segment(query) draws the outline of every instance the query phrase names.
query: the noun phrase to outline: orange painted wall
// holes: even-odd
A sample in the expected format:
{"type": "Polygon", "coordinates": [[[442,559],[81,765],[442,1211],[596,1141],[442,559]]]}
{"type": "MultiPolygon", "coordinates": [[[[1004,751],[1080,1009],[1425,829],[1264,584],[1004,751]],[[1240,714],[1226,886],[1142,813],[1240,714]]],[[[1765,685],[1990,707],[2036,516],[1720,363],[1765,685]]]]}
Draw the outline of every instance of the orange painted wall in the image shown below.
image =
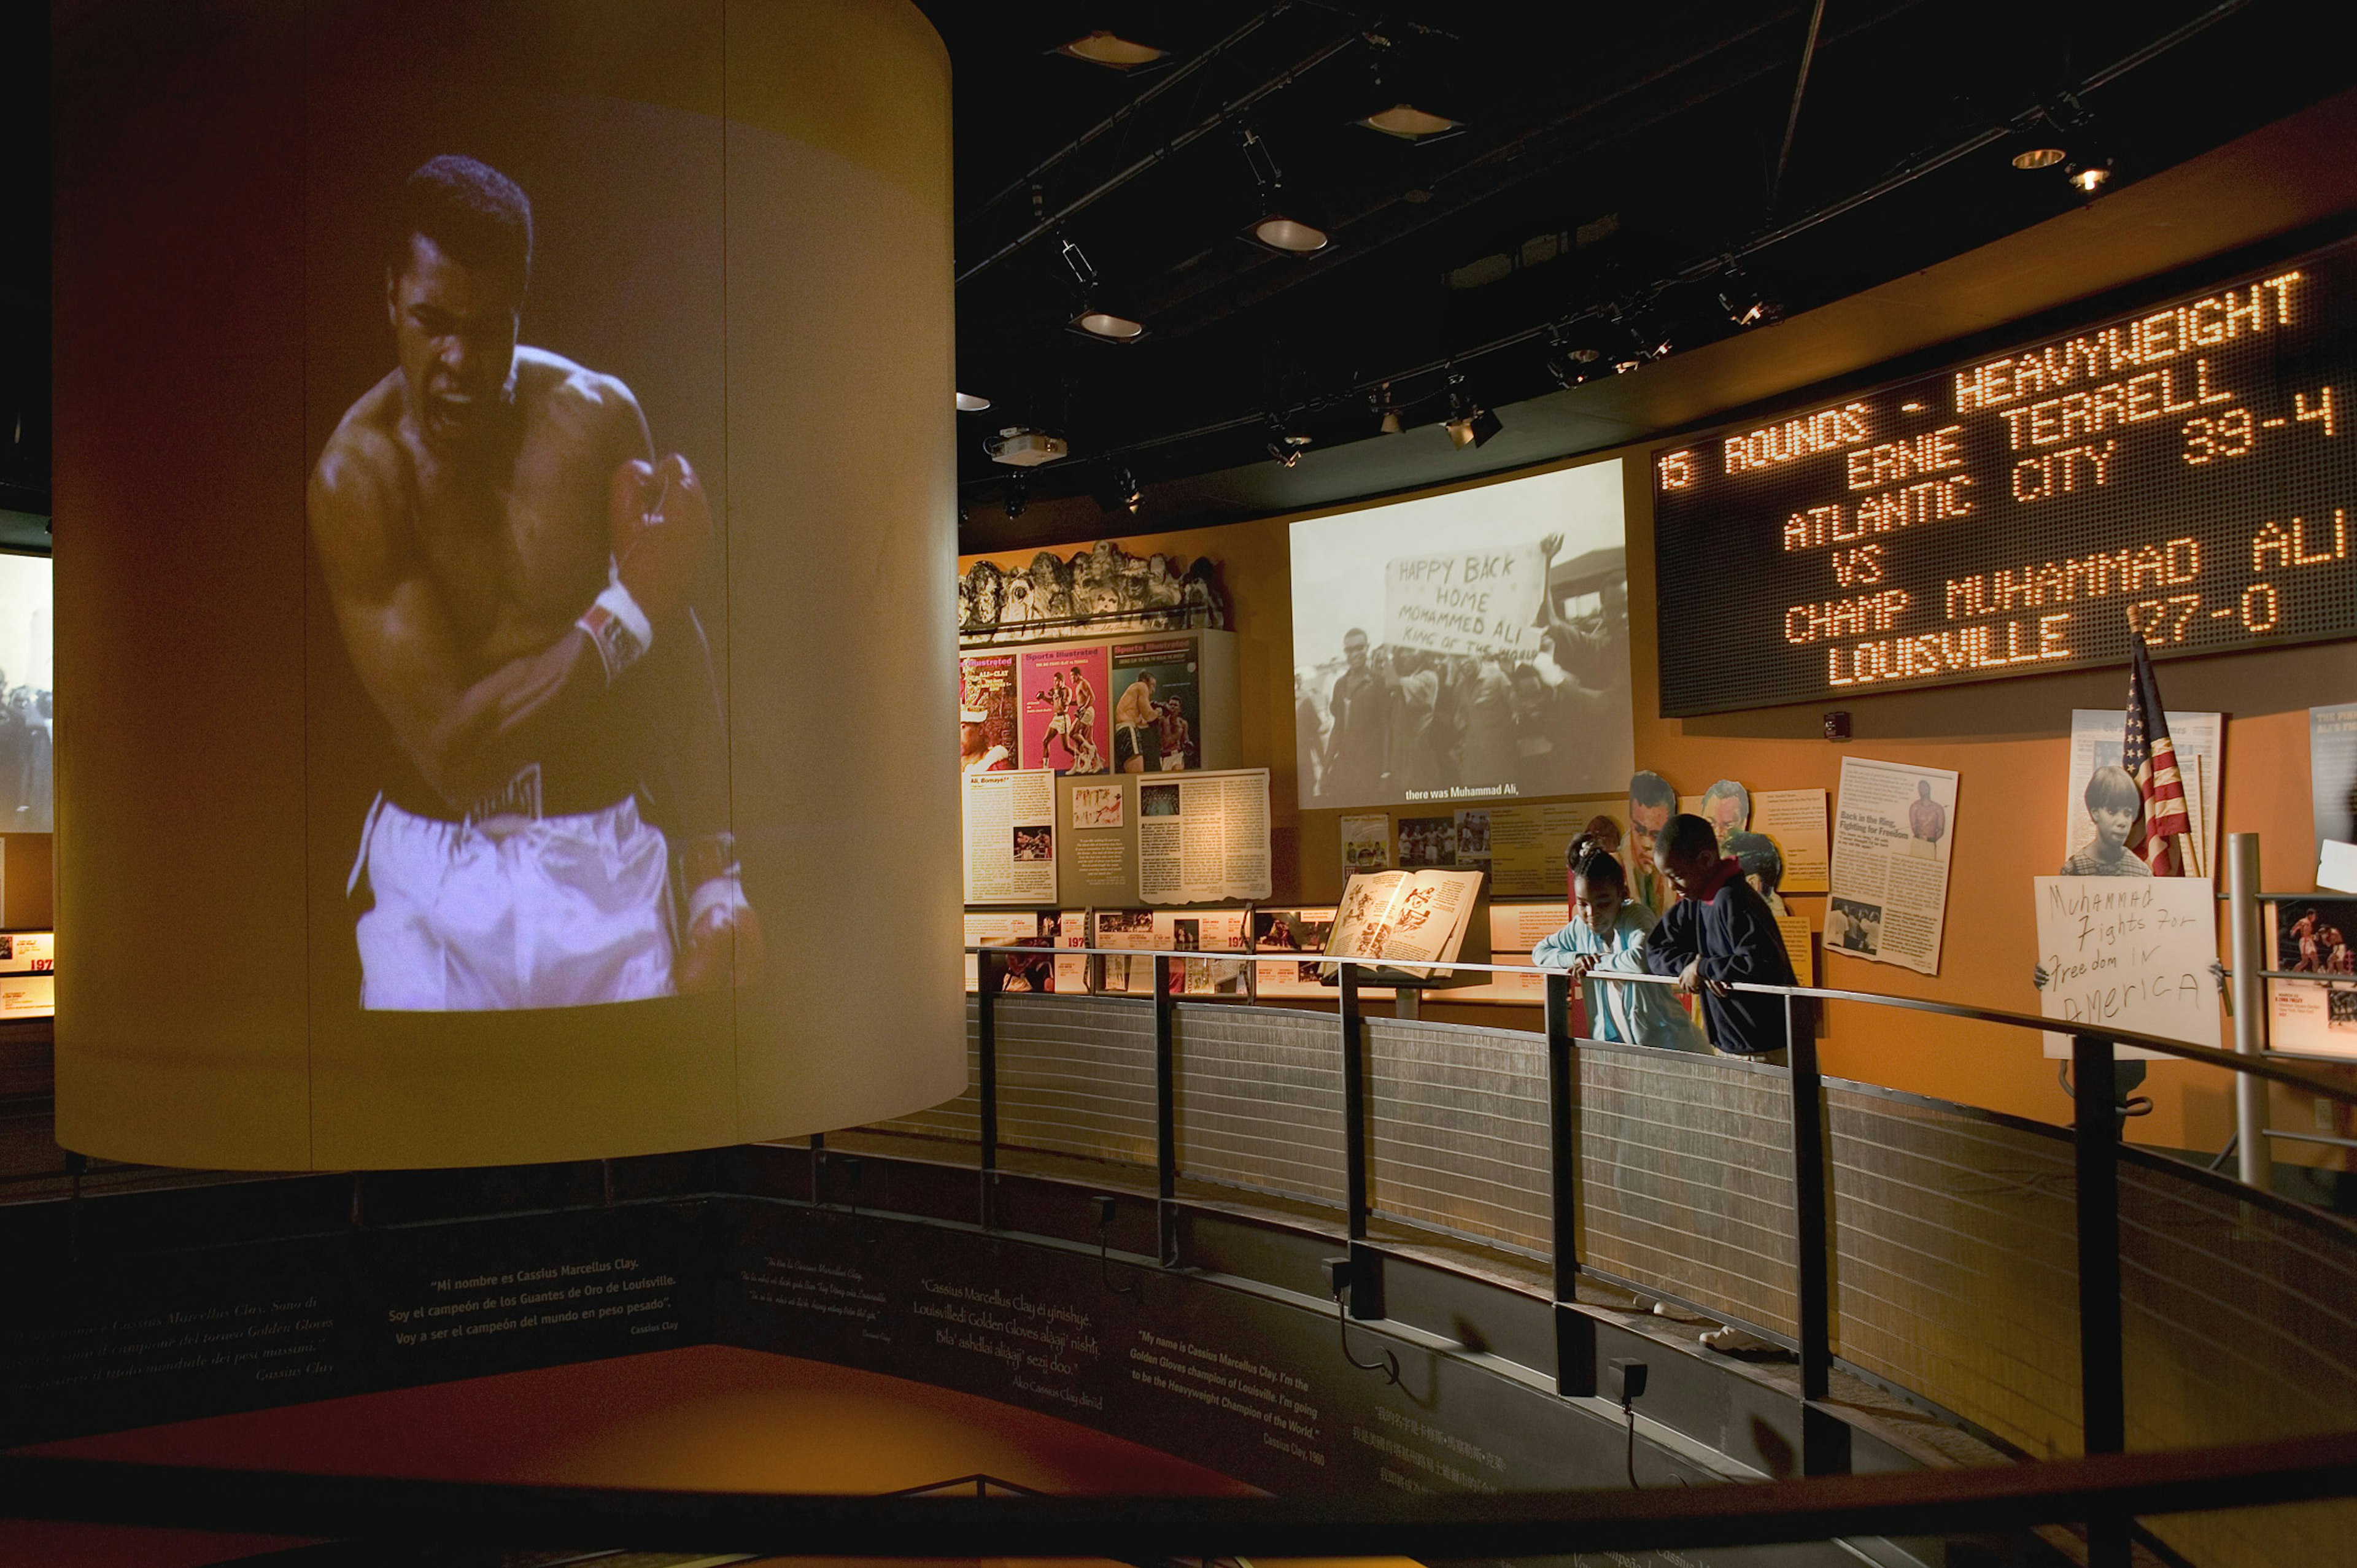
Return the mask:
{"type": "MultiPolygon", "coordinates": [[[[1689,794],[1725,776],[1757,789],[1837,789],[1844,754],[1951,768],[1961,774],[1941,972],[1933,977],[1848,957],[1820,958],[1820,984],[2037,1013],[2031,877],[2052,873],[2061,857],[2071,710],[2124,705],[2126,671],[2075,672],[1846,699],[1855,737],[1844,746],[1822,739],[1823,705],[1774,708],[1680,721],[1659,718],[1650,447],[1620,452],[1627,488],[1636,759],[1689,794]]],[[[2357,698],[2357,642],[2162,662],[2158,681],[2170,708],[2228,713],[2220,831],[2260,833],[2265,886],[2285,891],[2311,887],[2314,858],[2308,766],[2307,708],[2357,698]]],[[[1340,894],[1339,811],[1296,810],[1287,524],[1286,518],[1120,539],[1125,548],[1222,561],[1240,642],[1244,758],[1271,768],[1275,897],[1331,903],[1340,894]]],[[[1821,1052],[1826,1072],[2051,1122],[2068,1122],[2071,1107],[2035,1035],[1846,1004],[1830,1007],[1821,1052]]],[[[2160,1061],[2146,1084],[2156,1111],[2131,1124],[2131,1140],[2179,1148],[2222,1151],[2233,1129],[2232,1088],[2216,1069],[2160,1061]]],[[[1427,1005],[1426,1017],[1534,1028],[1528,1010],[1427,1005]]],[[[2315,1130],[2309,1099],[2278,1090],[2270,1125],[2315,1130]]],[[[2279,1142],[2277,1159],[2349,1168],[2345,1151],[2279,1142]]],[[[1796,895],[1789,902],[1821,929],[1825,898],[1796,895]]],[[[968,557],[1019,566],[1029,551],[968,557]]],[[[1708,638],[1705,625],[1674,634],[1708,638]]]]}

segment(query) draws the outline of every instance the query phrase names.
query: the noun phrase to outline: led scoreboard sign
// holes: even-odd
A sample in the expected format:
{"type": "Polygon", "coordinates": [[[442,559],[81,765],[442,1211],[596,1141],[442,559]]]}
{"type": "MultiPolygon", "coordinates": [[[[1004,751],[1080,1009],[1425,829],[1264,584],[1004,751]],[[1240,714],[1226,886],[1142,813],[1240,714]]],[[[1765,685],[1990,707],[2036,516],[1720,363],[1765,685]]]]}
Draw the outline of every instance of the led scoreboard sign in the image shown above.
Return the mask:
{"type": "Polygon", "coordinates": [[[2351,242],[2152,308],[1862,396],[1707,436],[1656,455],[1654,470],[1662,713],[1673,716],[2126,662],[2136,629],[2158,658],[2357,635],[2357,242],[2351,242]]]}

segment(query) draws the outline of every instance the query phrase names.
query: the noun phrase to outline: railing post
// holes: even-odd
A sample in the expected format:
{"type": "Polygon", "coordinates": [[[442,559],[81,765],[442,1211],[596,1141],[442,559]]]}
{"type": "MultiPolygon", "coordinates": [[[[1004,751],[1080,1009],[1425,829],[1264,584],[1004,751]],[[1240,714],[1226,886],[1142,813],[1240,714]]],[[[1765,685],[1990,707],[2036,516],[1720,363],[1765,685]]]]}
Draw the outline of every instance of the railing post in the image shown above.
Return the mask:
{"type": "MultiPolygon", "coordinates": [[[[2233,1048],[2243,1055],[2258,1056],[2266,1049],[2266,984],[2262,972],[2272,966],[2266,949],[2260,904],[2259,839],[2256,833],[2239,832],[2227,835],[2227,876],[2233,1048]]],[[[2234,1091],[2239,1178],[2264,1192],[2272,1189],[2272,1148],[2265,1133],[2268,1096],[2267,1084],[2248,1072],[2236,1072],[2234,1091]]]]}
{"type": "Polygon", "coordinates": [[[1553,1211],[1554,1300],[1560,1302],[1575,1301],[1579,1262],[1577,1245],[1578,1156],[1578,1059],[1571,1025],[1570,976],[1555,971],[1544,976],[1544,1022],[1547,1049],[1547,1089],[1549,1103],[1550,1183],[1553,1211]]]}
{"type": "Polygon", "coordinates": [[[1347,1234],[1355,1242],[1367,1235],[1364,1061],[1364,1032],[1356,966],[1346,962],[1339,966],[1340,1025],[1342,1059],[1347,1224],[1347,1234]]]}
{"type": "Polygon", "coordinates": [[[1160,1260],[1168,1266],[1177,1260],[1177,1211],[1175,1203],[1178,1160],[1175,1128],[1175,1075],[1174,1030],[1176,998],[1170,993],[1170,959],[1166,954],[1154,959],[1154,1006],[1158,1233],[1160,1260]]]}
{"type": "Polygon", "coordinates": [[[992,1193],[997,1159],[997,1100],[996,1037],[996,1006],[1003,981],[1003,961],[1000,956],[985,950],[977,956],[977,1068],[979,1109],[980,1222],[986,1230],[992,1224],[992,1193]]]}
{"type": "Polygon", "coordinates": [[[1343,1063],[1347,1225],[1352,1265],[1348,1306],[1349,1316],[1365,1320],[1383,1316],[1383,1278],[1379,1256],[1365,1242],[1368,1228],[1365,1064],[1366,1035],[1355,967],[1346,963],[1340,966],[1340,1026],[1343,1063]]]}
{"type": "Polygon", "coordinates": [[[1572,1025],[1570,976],[1558,971],[1544,976],[1544,1023],[1547,1054],[1550,1184],[1553,1220],[1553,1282],[1557,1393],[1566,1398],[1594,1396],[1598,1391],[1595,1321],[1576,1309],[1578,1256],[1579,1148],[1579,1059],[1572,1025]]]}
{"type": "MultiPolygon", "coordinates": [[[[2072,1039],[2077,1254],[2083,1449],[2089,1455],[2122,1452],[2125,1445],[2125,1402],[2114,1045],[2108,1037],[2082,1034],[2072,1039]]],[[[2126,1568],[2130,1560],[2126,1519],[2109,1515],[2088,1520],[2089,1568],[2126,1568]]]]}
{"type": "Polygon", "coordinates": [[[1824,1099],[1813,1030],[1797,1026],[1793,997],[1783,997],[1792,1108],[1797,1286],[1797,1333],[1803,1399],[1820,1402],[1829,1397],[1831,1360],[1831,1261],[1824,1099]]]}

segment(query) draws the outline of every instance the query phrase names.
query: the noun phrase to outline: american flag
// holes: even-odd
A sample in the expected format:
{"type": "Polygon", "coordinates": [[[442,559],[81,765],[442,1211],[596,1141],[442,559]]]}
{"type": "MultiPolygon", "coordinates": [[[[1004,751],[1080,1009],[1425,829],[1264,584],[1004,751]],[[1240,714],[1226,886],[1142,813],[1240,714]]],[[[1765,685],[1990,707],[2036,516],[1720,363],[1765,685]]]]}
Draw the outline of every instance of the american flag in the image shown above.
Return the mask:
{"type": "Polygon", "coordinates": [[[2126,706],[2122,767],[2133,777],[2142,799],[2142,812],[2126,847],[2140,857],[2156,877],[2194,874],[2194,869],[2180,863],[2179,840],[2190,836],[2192,831],[2174,746],[2145,639],[2140,632],[2134,634],[2130,688],[2126,706]]]}

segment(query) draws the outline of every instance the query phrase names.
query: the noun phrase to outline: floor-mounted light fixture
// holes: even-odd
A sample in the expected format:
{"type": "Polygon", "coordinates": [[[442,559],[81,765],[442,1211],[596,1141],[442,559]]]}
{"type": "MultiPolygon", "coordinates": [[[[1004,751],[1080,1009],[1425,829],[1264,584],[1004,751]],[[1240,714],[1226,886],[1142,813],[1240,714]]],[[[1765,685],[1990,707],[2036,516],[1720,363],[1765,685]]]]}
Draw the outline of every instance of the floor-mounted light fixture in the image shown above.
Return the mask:
{"type": "Polygon", "coordinates": [[[1347,1300],[1355,1284],[1357,1270],[1353,1258],[1347,1256],[1338,1256],[1323,1260],[1329,1284],[1329,1294],[1336,1304],[1342,1352],[1350,1365],[1360,1370],[1382,1373],[1387,1383],[1396,1385],[1400,1380],[1401,1369],[1397,1355],[1388,1348],[1378,1347],[1378,1360],[1361,1361],[1351,1352],[1348,1333],[1348,1314],[1347,1300]]]}

